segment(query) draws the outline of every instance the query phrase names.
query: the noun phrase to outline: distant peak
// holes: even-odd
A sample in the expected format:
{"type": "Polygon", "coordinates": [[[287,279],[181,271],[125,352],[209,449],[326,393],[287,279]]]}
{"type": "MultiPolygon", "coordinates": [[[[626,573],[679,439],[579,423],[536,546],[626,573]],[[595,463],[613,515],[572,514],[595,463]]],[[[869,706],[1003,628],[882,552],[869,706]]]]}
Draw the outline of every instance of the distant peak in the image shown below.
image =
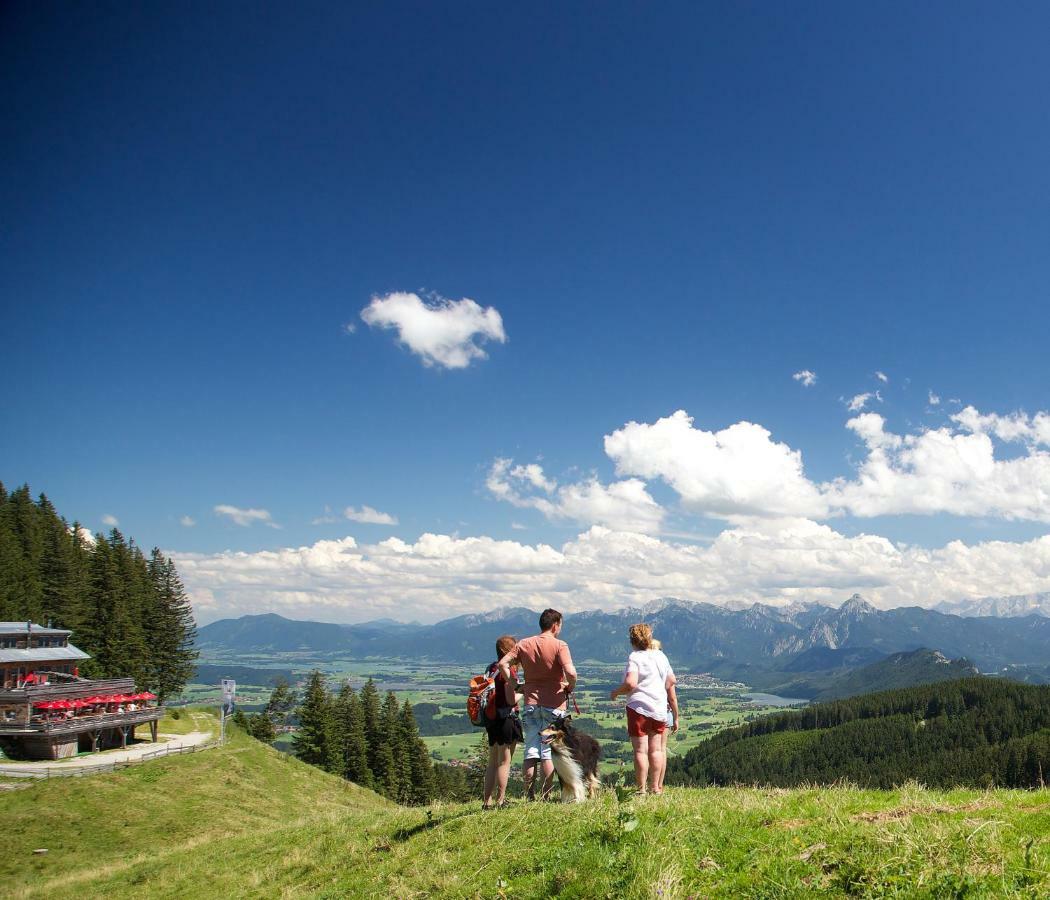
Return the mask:
{"type": "Polygon", "coordinates": [[[876,608],[862,598],[860,594],[855,593],[843,604],[839,611],[854,615],[869,615],[877,612],[876,608]]]}

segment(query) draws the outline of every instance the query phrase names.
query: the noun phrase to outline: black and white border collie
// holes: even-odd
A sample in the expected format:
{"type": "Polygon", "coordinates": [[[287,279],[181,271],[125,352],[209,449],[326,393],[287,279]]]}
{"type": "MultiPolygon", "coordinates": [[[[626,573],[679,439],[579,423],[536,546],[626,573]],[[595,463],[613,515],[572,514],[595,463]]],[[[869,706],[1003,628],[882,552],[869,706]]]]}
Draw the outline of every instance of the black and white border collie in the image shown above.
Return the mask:
{"type": "Polygon", "coordinates": [[[555,720],[541,732],[542,738],[552,749],[552,762],[560,780],[563,802],[577,802],[596,797],[600,786],[597,769],[602,750],[596,739],[572,726],[570,715],[555,720]]]}

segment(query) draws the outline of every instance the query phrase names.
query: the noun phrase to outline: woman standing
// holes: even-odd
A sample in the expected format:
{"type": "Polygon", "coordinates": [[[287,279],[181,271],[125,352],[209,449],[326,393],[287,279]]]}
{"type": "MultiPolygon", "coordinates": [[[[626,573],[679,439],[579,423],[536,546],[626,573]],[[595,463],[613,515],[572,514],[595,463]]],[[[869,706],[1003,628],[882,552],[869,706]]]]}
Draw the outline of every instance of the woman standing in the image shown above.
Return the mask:
{"type": "Polygon", "coordinates": [[[636,782],[639,794],[645,794],[647,789],[655,794],[662,793],[666,762],[667,714],[669,706],[672,714],[670,731],[677,732],[679,725],[679,709],[675,690],[676,678],[667,658],[653,638],[651,626],[637,623],[629,628],[629,637],[633,650],[628,659],[623,683],[609,694],[612,700],[623,694],[628,694],[627,707],[628,733],[633,747],[636,782]]]}
{"type": "Polygon", "coordinates": [[[517,642],[513,636],[505,635],[496,640],[496,661],[489,668],[489,674],[495,673],[496,718],[486,723],[489,747],[489,755],[485,775],[483,809],[491,809],[506,806],[505,796],[513,754],[517,744],[523,740],[521,720],[518,714],[515,690],[517,682],[515,667],[510,669],[510,679],[505,679],[498,666],[498,661],[515,647],[517,642]]]}

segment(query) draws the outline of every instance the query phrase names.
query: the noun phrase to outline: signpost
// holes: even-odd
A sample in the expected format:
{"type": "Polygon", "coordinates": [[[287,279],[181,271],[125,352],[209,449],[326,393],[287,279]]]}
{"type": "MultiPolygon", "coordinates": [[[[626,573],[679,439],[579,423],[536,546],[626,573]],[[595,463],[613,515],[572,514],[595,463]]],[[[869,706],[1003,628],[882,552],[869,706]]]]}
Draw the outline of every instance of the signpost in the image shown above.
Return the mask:
{"type": "Polygon", "coordinates": [[[232,679],[222,679],[220,684],[222,695],[222,705],[220,711],[220,741],[224,743],[225,737],[225,720],[228,715],[232,714],[234,708],[236,696],[236,681],[232,679]]]}

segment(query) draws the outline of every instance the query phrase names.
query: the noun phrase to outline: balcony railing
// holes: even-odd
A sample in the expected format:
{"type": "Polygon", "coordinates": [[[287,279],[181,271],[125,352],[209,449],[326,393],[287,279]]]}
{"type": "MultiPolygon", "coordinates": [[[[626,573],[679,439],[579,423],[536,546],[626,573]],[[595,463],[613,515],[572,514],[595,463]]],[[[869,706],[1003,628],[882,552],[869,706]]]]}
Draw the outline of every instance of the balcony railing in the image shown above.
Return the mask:
{"type": "Polygon", "coordinates": [[[17,723],[0,723],[0,737],[9,736],[58,736],[95,730],[143,724],[161,718],[165,711],[163,706],[154,706],[131,711],[76,716],[71,718],[65,718],[17,723]]]}

